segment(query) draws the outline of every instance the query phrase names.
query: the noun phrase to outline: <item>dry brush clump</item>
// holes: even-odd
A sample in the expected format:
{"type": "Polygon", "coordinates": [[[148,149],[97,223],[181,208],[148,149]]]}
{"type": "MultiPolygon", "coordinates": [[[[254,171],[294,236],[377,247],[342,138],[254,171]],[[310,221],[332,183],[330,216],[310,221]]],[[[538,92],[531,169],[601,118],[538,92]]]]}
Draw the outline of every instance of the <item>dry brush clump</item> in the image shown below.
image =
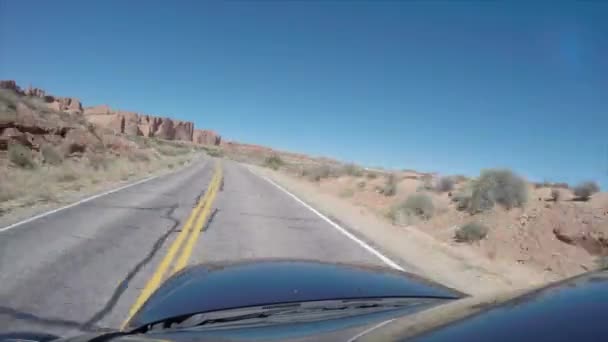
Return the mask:
{"type": "Polygon", "coordinates": [[[18,143],[11,143],[8,147],[8,158],[15,166],[26,169],[34,169],[37,165],[30,149],[23,145],[18,143]]]}
{"type": "Polygon", "coordinates": [[[550,193],[551,199],[551,200],[555,202],[559,201],[561,194],[559,190],[554,188],[555,189],[551,189],[551,195],[550,193]]]}
{"type": "Polygon", "coordinates": [[[600,191],[599,187],[596,182],[590,181],[586,181],[579,184],[575,187],[573,191],[575,196],[577,200],[585,201],[589,200],[592,195],[600,191]]]}
{"type": "Polygon", "coordinates": [[[438,179],[434,189],[437,192],[448,192],[453,190],[454,189],[454,185],[455,183],[453,178],[451,177],[442,177],[438,179]]]}
{"type": "Polygon", "coordinates": [[[328,178],[331,176],[332,171],[329,165],[325,164],[321,164],[313,166],[307,167],[303,169],[301,175],[314,182],[319,182],[321,179],[328,178]]]}
{"type": "Polygon", "coordinates": [[[341,170],[341,173],[350,176],[355,177],[359,177],[363,176],[363,169],[358,166],[354,164],[350,163],[343,166],[341,170]]]}
{"type": "Polygon", "coordinates": [[[278,154],[274,154],[270,156],[266,158],[265,157],[264,163],[263,165],[274,170],[277,170],[285,164],[285,163],[278,154]]]}
{"type": "Polygon", "coordinates": [[[391,173],[387,176],[385,180],[385,184],[377,189],[378,193],[379,193],[385,196],[390,197],[395,196],[397,192],[397,179],[395,175],[391,173]]]}
{"type": "Polygon", "coordinates": [[[388,214],[389,218],[393,221],[394,224],[401,225],[408,225],[414,223],[416,219],[429,220],[434,215],[435,207],[431,198],[427,194],[412,194],[404,201],[392,207],[388,214]]]}
{"type": "Polygon", "coordinates": [[[49,144],[46,144],[41,147],[41,154],[43,158],[43,162],[46,164],[53,165],[59,165],[63,163],[64,159],[63,155],[53,146],[49,144]]]}
{"type": "Polygon", "coordinates": [[[492,209],[497,204],[509,209],[523,206],[527,200],[527,186],[525,180],[509,170],[503,169],[491,169],[487,170],[483,170],[479,178],[473,181],[461,191],[451,198],[457,204],[457,208],[461,210],[466,210],[473,214],[492,209]]]}
{"type": "Polygon", "coordinates": [[[464,242],[469,243],[481,240],[487,236],[489,229],[485,226],[479,223],[475,222],[470,222],[460,227],[456,230],[454,238],[458,242],[464,242]]]}

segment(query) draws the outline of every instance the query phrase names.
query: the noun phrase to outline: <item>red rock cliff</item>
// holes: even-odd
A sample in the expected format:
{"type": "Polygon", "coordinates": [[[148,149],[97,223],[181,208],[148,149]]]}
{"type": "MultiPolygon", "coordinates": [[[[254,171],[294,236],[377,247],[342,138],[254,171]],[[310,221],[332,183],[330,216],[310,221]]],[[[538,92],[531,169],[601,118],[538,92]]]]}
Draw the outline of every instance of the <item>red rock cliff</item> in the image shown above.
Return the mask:
{"type": "Polygon", "coordinates": [[[207,130],[195,130],[193,122],[176,120],[169,118],[112,109],[106,105],[83,108],[81,103],[77,98],[63,97],[57,97],[47,94],[43,89],[30,87],[23,91],[13,80],[0,81],[0,89],[9,89],[20,95],[39,98],[50,108],[57,111],[63,111],[78,114],[83,114],[87,121],[112,130],[116,134],[122,134],[138,136],[155,137],[168,140],[188,141],[203,144],[220,145],[221,137],[215,132],[207,130]]]}

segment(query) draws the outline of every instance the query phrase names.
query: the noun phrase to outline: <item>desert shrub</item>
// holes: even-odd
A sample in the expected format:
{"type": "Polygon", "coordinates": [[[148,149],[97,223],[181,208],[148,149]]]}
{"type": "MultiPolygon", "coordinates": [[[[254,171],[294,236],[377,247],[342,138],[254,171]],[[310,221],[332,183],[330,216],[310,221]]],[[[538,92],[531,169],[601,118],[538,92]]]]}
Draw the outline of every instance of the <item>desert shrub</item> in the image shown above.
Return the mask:
{"type": "Polygon", "coordinates": [[[302,175],[308,178],[309,180],[317,182],[324,178],[328,178],[331,174],[331,168],[326,164],[320,164],[322,165],[317,165],[312,167],[306,168],[303,170],[302,175]]]}
{"type": "Polygon", "coordinates": [[[420,189],[421,190],[423,190],[430,191],[434,189],[432,176],[428,175],[424,175],[422,178],[422,183],[420,189]]]}
{"type": "Polygon", "coordinates": [[[46,163],[52,165],[58,165],[62,163],[63,161],[63,157],[59,151],[51,145],[47,144],[41,147],[41,152],[43,157],[44,163],[46,163]]]}
{"type": "Polygon", "coordinates": [[[363,170],[359,167],[354,164],[350,163],[352,164],[347,164],[342,167],[342,173],[343,173],[350,176],[357,177],[361,177],[363,174],[363,170]]]}
{"type": "MultiPolygon", "coordinates": [[[[4,179],[3,178],[1,183],[0,181],[0,202],[8,201],[16,198],[22,195],[22,193],[17,186],[13,186],[15,185],[9,183],[4,179]]],[[[2,212],[0,209],[0,213],[2,212]]]]}
{"type": "Polygon", "coordinates": [[[456,230],[455,235],[455,240],[459,242],[466,242],[470,243],[471,242],[478,241],[486,237],[488,233],[488,228],[480,223],[472,222],[462,226],[456,230]]]}
{"type": "Polygon", "coordinates": [[[561,194],[559,190],[557,189],[552,189],[551,192],[551,199],[555,202],[559,201],[561,194]]]}
{"type": "Polygon", "coordinates": [[[156,148],[161,155],[168,156],[177,156],[187,154],[191,151],[190,150],[181,146],[177,145],[161,145],[156,147],[156,148]]]}
{"type": "Polygon", "coordinates": [[[366,175],[367,178],[371,180],[372,179],[376,179],[378,175],[376,174],[378,173],[372,172],[367,172],[366,175]]]}
{"type": "Polygon", "coordinates": [[[278,170],[280,167],[284,165],[284,161],[277,155],[273,155],[268,157],[264,160],[264,166],[270,168],[274,170],[278,170]]]}
{"type": "Polygon", "coordinates": [[[107,170],[110,165],[110,159],[108,158],[103,154],[89,154],[87,159],[90,167],[97,171],[98,170],[107,170]]]}
{"type": "Polygon", "coordinates": [[[595,260],[597,268],[600,270],[608,270],[608,256],[600,256],[595,260]]]}
{"type": "Polygon", "coordinates": [[[219,149],[207,149],[207,154],[212,157],[216,157],[221,158],[223,157],[223,151],[219,149]]]}
{"type": "Polygon", "coordinates": [[[28,169],[32,169],[36,167],[36,164],[33,157],[30,149],[23,145],[17,143],[13,143],[8,146],[8,156],[10,161],[17,166],[23,168],[28,169]]]}
{"type": "Polygon", "coordinates": [[[596,182],[590,181],[586,181],[577,185],[574,189],[574,194],[578,199],[586,201],[587,200],[595,193],[599,191],[599,187],[596,182]]]}
{"type": "Polygon", "coordinates": [[[59,169],[55,175],[55,178],[57,182],[67,183],[76,181],[79,177],[78,173],[70,167],[66,166],[64,166],[59,169]]]}
{"type": "Polygon", "coordinates": [[[0,89],[0,103],[2,103],[6,105],[9,109],[15,110],[18,102],[19,102],[19,96],[14,91],[7,89],[0,89]]]}
{"type": "Polygon", "coordinates": [[[389,197],[394,196],[397,192],[397,183],[396,178],[394,174],[389,174],[386,179],[386,181],[384,185],[380,190],[379,192],[385,196],[389,197]]]}
{"type": "Polygon", "coordinates": [[[440,192],[445,192],[452,191],[454,187],[454,180],[450,177],[443,177],[439,178],[435,186],[435,191],[440,192]]]}
{"type": "Polygon", "coordinates": [[[166,166],[170,169],[173,169],[174,168],[174,164],[172,163],[170,163],[166,166]]]}
{"type": "Polygon", "coordinates": [[[339,195],[339,196],[343,198],[352,197],[354,194],[354,190],[349,188],[342,190],[339,195]]]}
{"type": "Polygon", "coordinates": [[[357,183],[357,188],[363,190],[361,189],[365,189],[366,185],[366,182],[364,181],[360,181],[358,182],[357,183]]]}
{"type": "Polygon", "coordinates": [[[496,203],[501,205],[508,209],[515,207],[521,207],[527,200],[527,190],[525,181],[510,170],[497,169],[483,170],[480,176],[477,180],[473,182],[472,195],[468,208],[471,213],[475,213],[491,209],[496,203]]]}
{"type": "Polygon", "coordinates": [[[431,218],[433,216],[435,208],[431,199],[428,195],[422,194],[413,194],[408,197],[402,205],[405,210],[415,215],[416,216],[426,220],[431,218]]]}
{"type": "Polygon", "coordinates": [[[454,194],[453,195],[451,199],[455,203],[456,207],[456,209],[462,211],[462,210],[466,210],[469,208],[471,201],[472,195],[472,191],[470,187],[468,188],[462,189],[454,194]]]}
{"type": "Polygon", "coordinates": [[[127,157],[129,161],[134,162],[149,162],[150,160],[150,156],[144,151],[138,150],[134,150],[127,154],[127,157]]]}

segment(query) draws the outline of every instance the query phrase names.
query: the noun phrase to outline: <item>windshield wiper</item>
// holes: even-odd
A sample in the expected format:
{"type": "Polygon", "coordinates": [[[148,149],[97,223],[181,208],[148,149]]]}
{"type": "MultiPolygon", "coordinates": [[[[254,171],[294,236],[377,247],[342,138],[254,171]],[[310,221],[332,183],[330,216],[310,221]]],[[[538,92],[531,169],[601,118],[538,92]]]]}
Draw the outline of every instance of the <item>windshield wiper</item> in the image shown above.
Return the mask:
{"type": "Polygon", "coordinates": [[[192,328],[202,326],[213,326],[220,324],[247,321],[247,323],[256,323],[266,322],[270,318],[275,323],[292,319],[310,320],[319,319],[328,315],[340,315],[346,312],[353,314],[363,311],[365,312],[386,309],[393,309],[405,307],[415,307],[431,303],[443,299],[437,298],[372,298],[366,299],[332,300],[282,304],[232,309],[202,313],[196,313],[177,317],[169,318],[135,329],[132,333],[144,333],[151,330],[178,329],[192,328]]]}

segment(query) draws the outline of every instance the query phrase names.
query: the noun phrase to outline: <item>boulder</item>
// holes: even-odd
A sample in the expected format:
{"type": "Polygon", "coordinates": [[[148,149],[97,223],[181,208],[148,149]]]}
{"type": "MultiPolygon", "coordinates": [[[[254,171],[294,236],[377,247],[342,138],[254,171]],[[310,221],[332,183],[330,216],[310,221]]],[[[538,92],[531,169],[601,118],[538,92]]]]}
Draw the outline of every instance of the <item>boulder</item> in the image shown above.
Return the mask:
{"type": "Polygon", "coordinates": [[[608,255],[608,225],[599,225],[594,227],[574,227],[570,228],[562,227],[555,227],[553,230],[554,236],[559,240],[565,243],[583,248],[591,255],[608,255]]]}

